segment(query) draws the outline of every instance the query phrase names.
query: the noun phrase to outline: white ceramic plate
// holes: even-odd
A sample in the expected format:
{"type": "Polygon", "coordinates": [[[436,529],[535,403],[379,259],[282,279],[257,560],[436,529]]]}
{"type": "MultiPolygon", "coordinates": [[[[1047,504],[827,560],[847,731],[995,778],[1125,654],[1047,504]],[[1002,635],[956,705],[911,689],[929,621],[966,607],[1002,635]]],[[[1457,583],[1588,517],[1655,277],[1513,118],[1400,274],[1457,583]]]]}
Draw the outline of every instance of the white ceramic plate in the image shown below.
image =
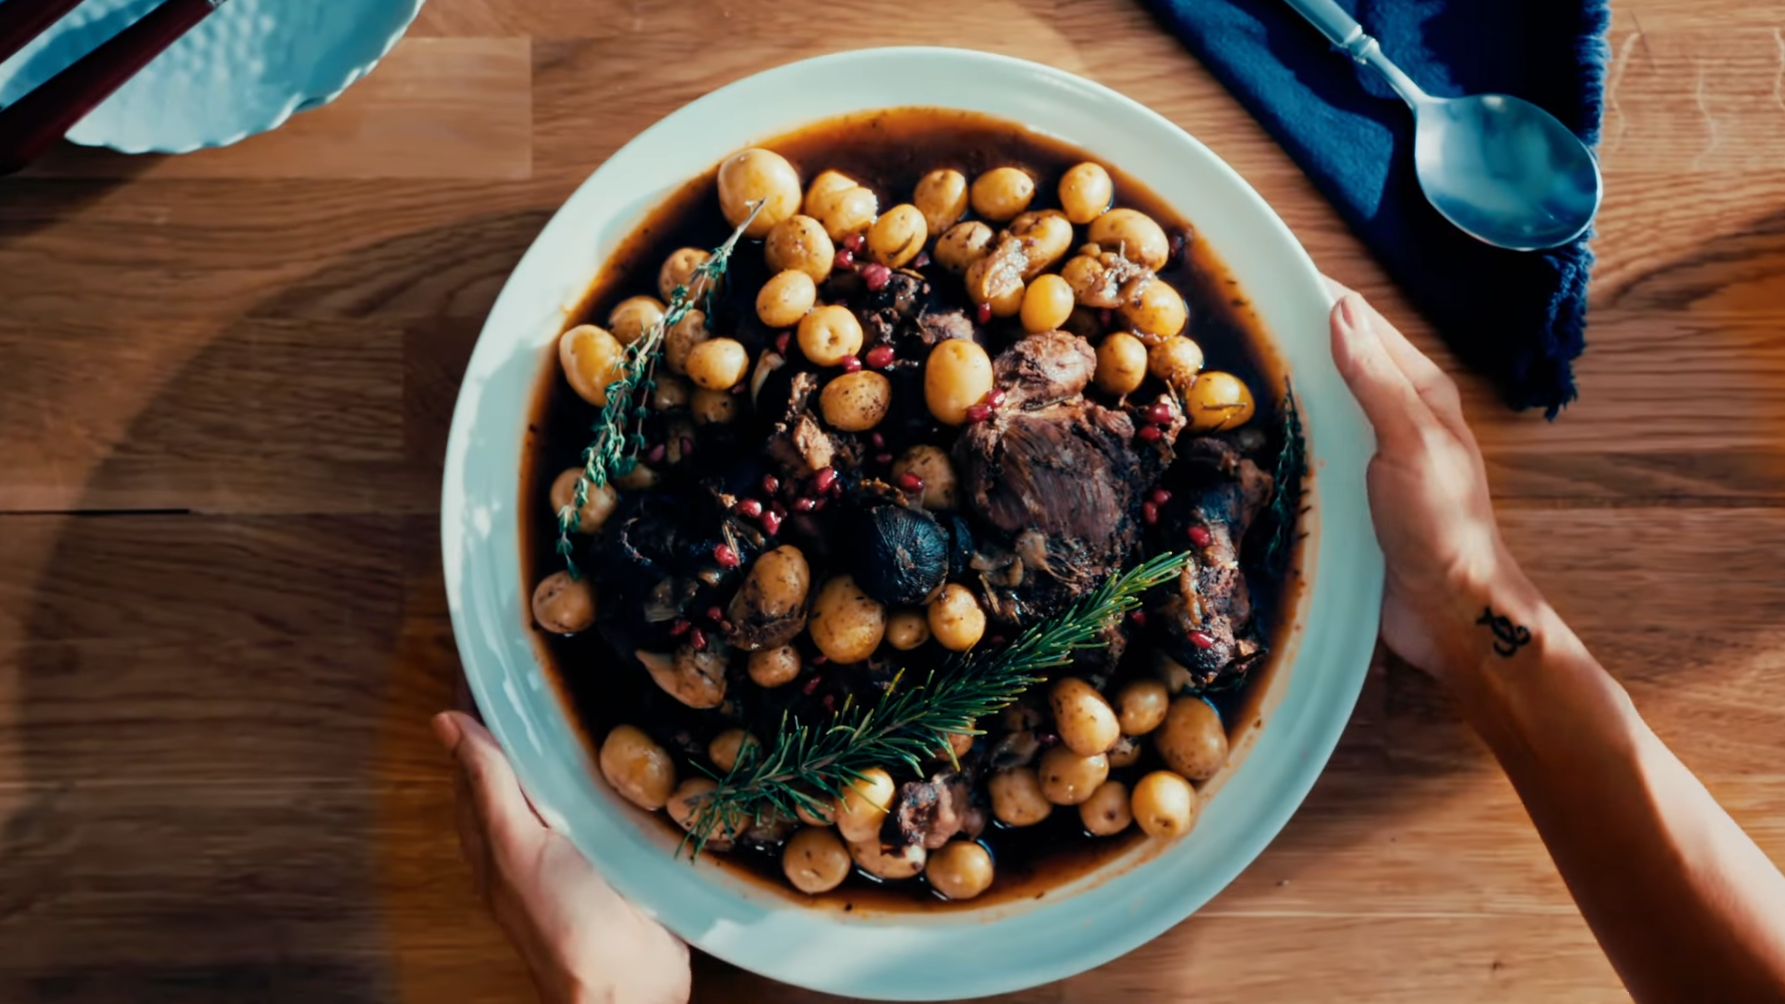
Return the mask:
{"type": "Polygon", "coordinates": [[[1259,854],[1294,812],[1327,760],[1355,703],[1375,640],[1383,570],[1367,508],[1363,476],[1373,437],[1330,361],[1327,296],[1312,262],[1268,204],[1214,154],[1159,115],[1100,85],[1042,65],[960,50],[904,48],[849,52],[788,65],[732,84],[672,114],[617,152],[565,204],[517,267],[491,313],[466,373],[451,430],[442,498],[442,537],[447,591],[461,655],[477,702],[538,808],[628,896],[693,944],[719,957],[779,980],[837,994],[905,1000],[960,998],[1009,991],[1067,977],[1115,958],[1165,931],[1211,899],[1259,854]],[[673,841],[606,790],[534,652],[528,627],[529,584],[519,581],[518,470],[530,395],[568,315],[605,259],[651,208],[732,151],[834,115],[890,106],[941,106],[999,115],[1068,140],[1135,177],[1179,210],[1230,265],[1287,360],[1305,418],[1315,473],[1304,566],[1312,585],[1301,595],[1300,626],[1265,698],[1265,722],[1235,754],[1242,755],[1188,837],[1170,846],[1146,845],[1043,898],[973,910],[866,915],[814,909],[711,863],[675,859],[673,841]]]}

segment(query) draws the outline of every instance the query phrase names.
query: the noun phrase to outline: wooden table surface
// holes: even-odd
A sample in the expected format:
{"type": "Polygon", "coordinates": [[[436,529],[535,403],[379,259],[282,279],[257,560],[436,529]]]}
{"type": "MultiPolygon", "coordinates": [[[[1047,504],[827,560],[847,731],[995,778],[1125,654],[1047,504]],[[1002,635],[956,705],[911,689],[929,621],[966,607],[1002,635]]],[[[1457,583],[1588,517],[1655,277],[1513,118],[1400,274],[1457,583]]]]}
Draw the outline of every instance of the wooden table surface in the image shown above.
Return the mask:
{"type": "MultiPolygon", "coordinates": [[[[498,1002],[531,1000],[523,973],[475,900],[450,827],[451,786],[425,720],[450,701],[457,669],[436,547],[437,483],[457,382],[493,296],[551,212],[602,158],[668,111],[724,83],[788,60],[865,44],[950,43],[1021,55],[1093,77],[1149,104],[1210,144],[1277,207],[1325,270],[1373,297],[1427,349],[1438,344],[1295,167],[1205,72],[1128,0],[906,0],[899,4],[435,0],[385,64],[336,104],[234,148],[167,160],[66,149],[0,189],[0,1001],[498,1002]]],[[[1656,726],[1777,861],[1785,859],[1785,10],[1770,0],[1624,0],[1614,19],[1603,159],[1608,183],[1581,400],[1556,424],[1506,411],[1475,381],[1464,385],[1511,545],[1656,726]]],[[[1433,686],[1410,670],[1377,667],[1330,767],[1299,814],[1256,864],[1196,918],[1122,960],[1012,1001],[1604,1001],[1625,999],[1506,784],[1433,686]]],[[[703,1002],[818,999],[703,960],[695,994],[703,1002]]]]}

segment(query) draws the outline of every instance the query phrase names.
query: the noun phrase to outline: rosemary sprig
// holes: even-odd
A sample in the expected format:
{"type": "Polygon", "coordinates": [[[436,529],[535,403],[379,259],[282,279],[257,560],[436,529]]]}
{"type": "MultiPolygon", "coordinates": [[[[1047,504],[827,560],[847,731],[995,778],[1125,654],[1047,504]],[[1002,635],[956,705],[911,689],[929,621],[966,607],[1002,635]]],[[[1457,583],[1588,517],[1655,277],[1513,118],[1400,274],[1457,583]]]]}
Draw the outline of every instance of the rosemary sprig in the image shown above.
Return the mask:
{"type": "Polygon", "coordinates": [[[767,749],[747,744],[731,770],[705,798],[683,846],[696,858],[713,837],[736,832],[772,813],[793,814],[798,807],[821,813],[846,785],[871,768],[905,768],[921,774],[922,762],[947,746],[947,733],[981,734],[972,723],[1013,703],[1049,669],[1068,664],[1076,651],[1095,646],[1103,630],[1140,604],[1140,594],[1177,576],[1190,555],[1163,554],[1119,576],[1113,576],[1054,618],[1025,630],[1012,642],[1002,648],[953,657],[914,686],[900,688],[906,675],[901,671],[872,708],[846,703],[824,723],[810,726],[783,720],[776,740],[767,749]]]}
{"type": "Polygon", "coordinates": [[[580,509],[587,503],[589,488],[605,486],[611,476],[623,476],[633,471],[645,442],[642,425],[649,412],[649,396],[655,386],[654,371],[661,354],[665,333],[699,305],[711,325],[711,298],[722,280],[734,248],[765,203],[755,202],[748,217],[692,272],[692,287],[677,286],[662,318],[626,348],[618,378],[607,386],[607,402],[594,426],[595,438],[582,454],[583,468],[576,483],[573,503],[559,509],[557,550],[573,579],[581,574],[572,556],[574,549],[571,537],[578,523],[580,509]]]}
{"type": "Polygon", "coordinates": [[[1287,573],[1294,546],[1300,535],[1300,518],[1305,509],[1303,501],[1303,481],[1307,471],[1305,451],[1306,445],[1293,388],[1286,378],[1283,414],[1283,442],[1273,471],[1275,490],[1269,509],[1270,531],[1262,558],[1263,567],[1271,574],[1279,577],[1287,573]]]}

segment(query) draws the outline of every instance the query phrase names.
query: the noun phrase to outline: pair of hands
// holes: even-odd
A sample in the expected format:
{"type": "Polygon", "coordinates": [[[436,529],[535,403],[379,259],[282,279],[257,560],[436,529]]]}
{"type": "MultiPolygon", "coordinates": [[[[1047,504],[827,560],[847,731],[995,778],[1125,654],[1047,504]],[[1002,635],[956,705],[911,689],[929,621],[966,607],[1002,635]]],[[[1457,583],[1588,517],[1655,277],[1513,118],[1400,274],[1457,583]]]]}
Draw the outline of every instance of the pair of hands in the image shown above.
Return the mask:
{"type": "MultiPolygon", "coordinates": [[[[1335,285],[1340,298],[1331,315],[1334,360],[1375,429],[1379,447],[1367,473],[1372,515],[1388,564],[1381,631],[1386,644],[1401,657],[1449,683],[1470,668],[1457,643],[1469,634],[1479,596],[1518,572],[1498,535],[1481,454],[1463,417],[1456,384],[1358,295],[1335,285]]],[[[689,999],[691,982],[687,947],[613,891],[566,838],[548,828],[528,804],[500,748],[484,728],[466,715],[449,711],[434,719],[435,733],[459,765],[459,829],[480,890],[501,928],[518,949],[547,1004],[682,1004],[689,999]]]]}

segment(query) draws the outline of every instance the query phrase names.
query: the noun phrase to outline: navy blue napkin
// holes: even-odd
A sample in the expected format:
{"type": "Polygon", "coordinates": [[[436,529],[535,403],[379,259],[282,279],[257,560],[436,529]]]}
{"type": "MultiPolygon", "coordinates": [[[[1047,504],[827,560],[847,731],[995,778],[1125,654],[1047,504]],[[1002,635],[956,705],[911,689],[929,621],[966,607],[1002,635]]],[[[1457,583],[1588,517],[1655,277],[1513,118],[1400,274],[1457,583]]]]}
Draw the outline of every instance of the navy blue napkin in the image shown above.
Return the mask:
{"type": "MultiPolygon", "coordinates": [[[[1593,259],[1585,238],[1549,252],[1523,253],[1488,247],[1456,230],[1426,203],[1412,168],[1412,114],[1371,69],[1357,67],[1282,0],[1146,0],[1158,18],[1186,44],[1298,162],[1467,365],[1494,378],[1515,408],[1544,407],[1551,418],[1576,395],[1571,364],[1584,347],[1587,281],[1593,259]]],[[[1597,143],[1602,106],[1609,7],[1606,0],[1338,0],[1416,82],[1435,95],[1506,92],[1543,106],[1589,143],[1597,143]]]]}

